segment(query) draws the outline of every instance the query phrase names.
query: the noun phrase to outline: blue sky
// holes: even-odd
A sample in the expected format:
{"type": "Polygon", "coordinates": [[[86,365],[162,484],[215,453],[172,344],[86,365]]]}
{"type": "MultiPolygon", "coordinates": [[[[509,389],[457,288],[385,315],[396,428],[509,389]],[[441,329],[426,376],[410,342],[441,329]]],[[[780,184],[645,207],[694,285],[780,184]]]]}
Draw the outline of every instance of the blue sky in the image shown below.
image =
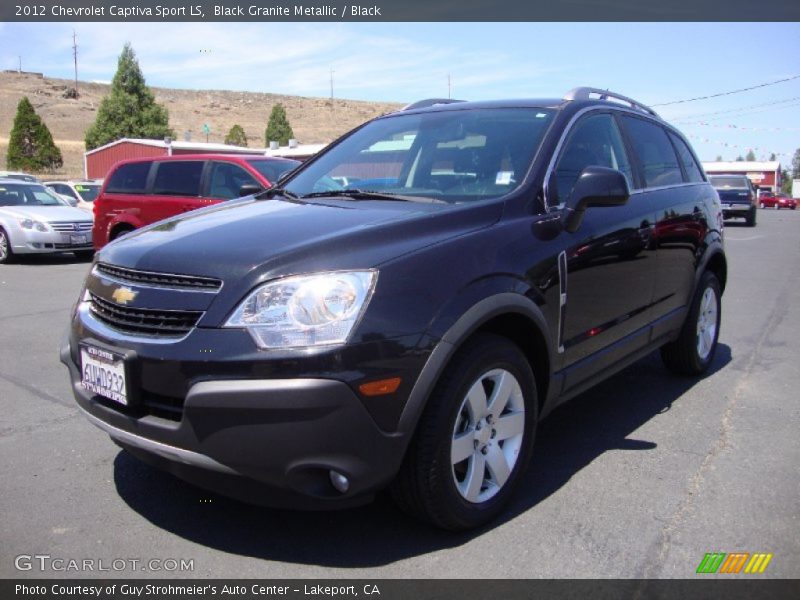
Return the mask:
{"type": "MultiPolygon", "coordinates": [[[[451,77],[453,98],[478,99],[559,96],[578,84],[608,88],[652,105],[718,93],[800,75],[800,23],[606,23],[160,23],[1,23],[0,28],[0,69],[16,69],[21,55],[23,69],[57,77],[73,77],[72,30],[77,32],[79,49],[79,78],[85,80],[110,81],[116,68],[116,59],[125,41],[131,41],[149,85],[193,89],[228,89],[329,97],[331,68],[334,72],[334,95],[342,98],[406,102],[426,97],[448,96],[447,77],[451,77]]],[[[660,114],[687,134],[702,160],[731,159],[753,147],[759,159],[774,152],[785,165],[800,145],[800,78],[784,83],[714,99],[656,107],[660,114]]]]}

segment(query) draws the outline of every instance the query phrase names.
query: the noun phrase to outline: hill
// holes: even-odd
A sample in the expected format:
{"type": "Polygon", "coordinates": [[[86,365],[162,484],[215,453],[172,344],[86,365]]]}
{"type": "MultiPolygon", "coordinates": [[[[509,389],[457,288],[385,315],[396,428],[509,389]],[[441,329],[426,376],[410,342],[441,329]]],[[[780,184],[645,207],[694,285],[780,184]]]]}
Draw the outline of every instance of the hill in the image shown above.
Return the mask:
{"type": "MultiPolygon", "coordinates": [[[[176,139],[184,139],[184,133],[188,131],[193,141],[206,141],[206,136],[200,130],[206,122],[212,129],[207,141],[221,142],[233,124],[240,124],[246,133],[249,147],[263,147],[265,130],[272,107],[279,102],[283,104],[297,139],[304,143],[328,142],[369,119],[398,108],[402,104],[337,99],[304,97],[262,93],[219,90],[184,90],[152,87],[156,100],[168,108],[170,125],[176,133],[176,139]]],[[[65,92],[74,85],[73,81],[46,77],[35,73],[0,72],[0,164],[5,168],[8,140],[19,100],[26,95],[50,130],[64,157],[64,167],[53,176],[57,178],[83,177],[84,133],[94,120],[101,100],[111,90],[108,84],[79,82],[80,98],[74,99],[65,98],[65,92]]]]}

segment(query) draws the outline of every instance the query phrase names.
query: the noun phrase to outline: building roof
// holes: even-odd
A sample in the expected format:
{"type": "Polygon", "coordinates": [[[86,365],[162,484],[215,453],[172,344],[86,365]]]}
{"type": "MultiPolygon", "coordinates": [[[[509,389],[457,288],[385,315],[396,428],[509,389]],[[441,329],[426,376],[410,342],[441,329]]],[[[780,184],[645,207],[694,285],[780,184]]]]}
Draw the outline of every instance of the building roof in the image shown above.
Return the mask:
{"type": "Polygon", "coordinates": [[[262,149],[259,151],[266,156],[273,157],[289,158],[296,157],[304,157],[313,155],[317,153],[327,146],[329,144],[323,143],[318,144],[299,144],[295,147],[284,146],[277,149],[262,149]]]}
{"type": "MultiPolygon", "coordinates": [[[[203,152],[235,152],[245,154],[264,154],[264,148],[250,148],[218,143],[185,141],[175,140],[170,143],[173,149],[203,152]]],[[[154,147],[167,148],[168,144],[162,140],[143,139],[133,138],[123,138],[86,152],[87,156],[110,147],[123,143],[129,143],[154,147]]]]}
{"type": "Polygon", "coordinates": [[[723,162],[702,162],[702,166],[707,173],[722,172],[739,172],[744,173],[751,172],[780,171],[780,162],[776,161],[725,161],[723,162]]]}

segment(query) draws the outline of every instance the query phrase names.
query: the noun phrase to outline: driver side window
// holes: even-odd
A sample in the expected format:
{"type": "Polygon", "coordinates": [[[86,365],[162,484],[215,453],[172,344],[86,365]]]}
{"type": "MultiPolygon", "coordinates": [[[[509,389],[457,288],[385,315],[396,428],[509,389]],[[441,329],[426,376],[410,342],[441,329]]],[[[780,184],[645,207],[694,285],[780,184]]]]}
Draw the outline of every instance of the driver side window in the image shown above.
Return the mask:
{"type": "Polygon", "coordinates": [[[599,166],[612,168],[621,171],[627,179],[629,187],[633,189],[632,171],[619,130],[612,115],[608,114],[597,114],[584,117],[572,128],[559,157],[548,190],[548,202],[552,207],[565,203],[569,197],[583,169],[589,166],[599,166]]]}

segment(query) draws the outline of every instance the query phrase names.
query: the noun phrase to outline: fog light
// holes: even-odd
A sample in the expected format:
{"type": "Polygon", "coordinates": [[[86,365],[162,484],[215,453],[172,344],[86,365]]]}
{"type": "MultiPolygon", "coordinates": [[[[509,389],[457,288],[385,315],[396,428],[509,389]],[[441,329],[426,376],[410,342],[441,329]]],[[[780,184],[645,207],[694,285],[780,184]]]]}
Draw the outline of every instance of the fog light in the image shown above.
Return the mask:
{"type": "Polygon", "coordinates": [[[332,469],[329,473],[330,480],[332,484],[336,490],[343,494],[347,492],[350,484],[348,478],[342,474],[332,469]]]}

